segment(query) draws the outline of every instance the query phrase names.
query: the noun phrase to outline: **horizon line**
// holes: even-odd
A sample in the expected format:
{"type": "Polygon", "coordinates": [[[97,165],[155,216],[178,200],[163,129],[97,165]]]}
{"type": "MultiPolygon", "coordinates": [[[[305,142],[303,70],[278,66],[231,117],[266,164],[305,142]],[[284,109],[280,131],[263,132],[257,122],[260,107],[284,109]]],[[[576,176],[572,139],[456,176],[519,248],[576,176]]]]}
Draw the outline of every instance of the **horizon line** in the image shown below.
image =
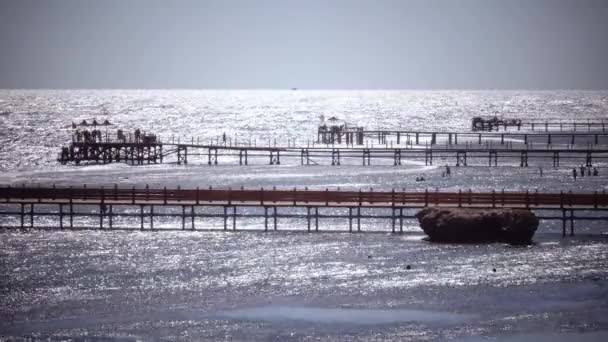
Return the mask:
{"type": "Polygon", "coordinates": [[[543,92],[548,91],[570,91],[597,92],[608,91],[608,88],[604,89],[600,88],[295,88],[203,88],[189,88],[185,87],[169,88],[106,88],[102,87],[98,88],[87,87],[77,88],[64,87],[48,88],[44,87],[36,88],[15,87],[17,88],[0,88],[0,91],[11,91],[18,90],[37,91],[41,90],[48,91],[82,91],[86,90],[117,91],[139,91],[143,90],[158,91],[178,90],[191,91],[285,91],[289,92],[306,91],[405,91],[438,91],[436,92],[450,91],[533,91],[543,92]]]}

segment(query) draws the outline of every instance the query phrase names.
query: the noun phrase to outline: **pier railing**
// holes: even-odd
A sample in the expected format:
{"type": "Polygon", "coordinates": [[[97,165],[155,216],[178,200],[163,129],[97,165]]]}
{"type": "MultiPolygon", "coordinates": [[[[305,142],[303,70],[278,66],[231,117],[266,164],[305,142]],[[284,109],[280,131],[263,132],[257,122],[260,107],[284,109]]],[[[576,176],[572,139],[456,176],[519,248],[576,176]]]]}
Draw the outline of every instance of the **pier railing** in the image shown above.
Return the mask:
{"type": "Polygon", "coordinates": [[[604,207],[608,207],[608,196],[605,192],[581,193],[563,192],[557,193],[521,192],[508,191],[474,192],[468,190],[453,192],[446,192],[437,190],[413,191],[370,191],[304,190],[296,188],[289,190],[241,189],[215,189],[211,188],[181,189],[153,188],[110,188],[94,187],[4,187],[0,188],[0,198],[8,203],[25,201],[42,202],[55,202],[68,201],[100,203],[104,202],[174,204],[185,202],[192,204],[209,203],[227,204],[240,203],[262,205],[271,203],[290,206],[305,205],[311,203],[319,203],[327,206],[345,204],[364,206],[399,206],[403,205],[440,206],[518,207],[562,207],[573,206],[590,209],[604,207]]]}
{"type": "Polygon", "coordinates": [[[0,228],[28,228],[91,229],[97,226],[101,229],[134,229],[132,221],[139,221],[139,230],[155,229],[155,220],[173,219],[181,221],[181,229],[195,230],[195,221],[202,219],[223,219],[223,230],[227,230],[231,220],[232,230],[236,230],[237,220],[264,218],[264,230],[268,232],[271,221],[274,231],[278,226],[277,219],[306,219],[308,232],[319,231],[319,219],[339,219],[348,221],[348,232],[361,231],[361,219],[377,220],[382,219],[391,220],[391,233],[402,232],[404,219],[415,219],[415,211],[426,206],[477,208],[482,209],[505,208],[534,210],[542,220],[560,220],[562,224],[562,236],[566,236],[566,224],[570,221],[570,235],[574,234],[574,220],[599,221],[608,221],[608,196],[605,192],[583,193],[549,193],[505,191],[477,192],[470,191],[444,192],[437,189],[433,191],[376,191],[368,190],[350,191],[293,189],[289,190],[241,189],[190,189],[144,188],[62,187],[0,187],[0,228]],[[117,218],[131,222],[131,227],[117,226],[117,218]],[[204,208],[222,208],[223,212],[208,213],[204,208]],[[37,217],[46,217],[45,221],[35,223],[37,217]],[[52,225],[48,220],[56,218],[56,225],[52,225]],[[263,214],[255,213],[255,209],[263,209],[263,214]]]}

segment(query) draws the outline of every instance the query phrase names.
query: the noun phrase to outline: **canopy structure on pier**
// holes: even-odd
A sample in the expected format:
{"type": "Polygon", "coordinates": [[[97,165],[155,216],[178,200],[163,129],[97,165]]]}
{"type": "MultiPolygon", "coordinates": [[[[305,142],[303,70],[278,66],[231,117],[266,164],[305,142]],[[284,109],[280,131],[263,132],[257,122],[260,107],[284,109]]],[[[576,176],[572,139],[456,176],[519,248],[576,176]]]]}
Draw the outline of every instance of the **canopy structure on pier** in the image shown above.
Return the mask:
{"type": "Polygon", "coordinates": [[[321,122],[318,128],[318,135],[317,142],[327,144],[342,143],[343,138],[347,144],[356,144],[360,145],[363,144],[363,132],[364,128],[347,122],[346,121],[333,116],[327,119],[321,116],[321,122]]]}

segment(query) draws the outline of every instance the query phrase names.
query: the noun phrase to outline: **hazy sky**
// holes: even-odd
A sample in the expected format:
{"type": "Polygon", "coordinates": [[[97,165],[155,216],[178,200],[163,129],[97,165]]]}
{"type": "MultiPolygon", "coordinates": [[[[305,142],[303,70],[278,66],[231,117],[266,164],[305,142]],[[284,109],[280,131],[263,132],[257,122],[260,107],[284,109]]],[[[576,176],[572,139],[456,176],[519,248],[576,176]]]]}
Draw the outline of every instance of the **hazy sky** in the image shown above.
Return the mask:
{"type": "Polygon", "coordinates": [[[144,0],[0,0],[0,88],[259,88],[372,89],[377,88],[428,89],[608,89],[608,0],[268,0],[166,1],[144,0]]]}

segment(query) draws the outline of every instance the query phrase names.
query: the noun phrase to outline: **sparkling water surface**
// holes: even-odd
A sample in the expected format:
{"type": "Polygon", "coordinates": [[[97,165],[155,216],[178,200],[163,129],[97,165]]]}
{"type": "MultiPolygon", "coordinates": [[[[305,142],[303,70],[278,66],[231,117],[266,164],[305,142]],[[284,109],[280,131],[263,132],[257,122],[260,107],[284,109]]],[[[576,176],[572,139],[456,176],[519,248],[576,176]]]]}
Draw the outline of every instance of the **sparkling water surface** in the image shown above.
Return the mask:
{"type": "MultiPolygon", "coordinates": [[[[376,233],[333,233],[329,231],[346,228],[345,222],[321,222],[322,233],[306,233],[304,220],[279,220],[279,232],[246,231],[262,226],[263,222],[239,222],[239,232],[183,231],[75,231],[41,230],[0,232],[0,334],[11,338],[117,340],[421,340],[483,338],[523,339],[563,332],[582,340],[602,340],[608,328],[607,224],[577,222],[577,236],[561,239],[557,222],[542,222],[533,246],[515,247],[502,244],[476,245],[428,244],[414,221],[406,223],[406,235],[390,235],[390,222],[369,220],[362,228],[376,233]]],[[[587,191],[607,189],[607,167],[599,163],[600,177],[570,178],[570,164],[556,170],[542,163],[521,169],[515,160],[495,169],[481,166],[452,168],[452,178],[441,178],[443,161],[429,167],[418,161],[405,161],[403,166],[381,165],[299,166],[299,160],[270,167],[264,159],[242,168],[231,159],[221,159],[218,167],[209,167],[203,157],[185,166],[166,164],[134,167],[122,164],[80,166],[59,166],[55,159],[61,145],[68,144],[71,122],[106,118],[125,130],[138,128],[164,136],[207,141],[225,133],[233,140],[305,144],[315,139],[319,116],[336,116],[372,129],[469,130],[472,116],[499,113],[516,118],[607,118],[608,92],[582,92],[328,91],[239,91],[1,90],[0,95],[0,185],[26,184],[151,186],[279,188],[402,189],[476,190],[587,191]],[[425,175],[426,182],[413,182],[419,175],[425,175]],[[544,168],[544,177],[539,176],[538,166],[544,168]]],[[[220,228],[221,220],[200,221],[196,228],[220,228]]],[[[179,223],[167,221],[158,227],[179,227],[179,223]]],[[[38,227],[53,224],[37,218],[38,227]]]]}

